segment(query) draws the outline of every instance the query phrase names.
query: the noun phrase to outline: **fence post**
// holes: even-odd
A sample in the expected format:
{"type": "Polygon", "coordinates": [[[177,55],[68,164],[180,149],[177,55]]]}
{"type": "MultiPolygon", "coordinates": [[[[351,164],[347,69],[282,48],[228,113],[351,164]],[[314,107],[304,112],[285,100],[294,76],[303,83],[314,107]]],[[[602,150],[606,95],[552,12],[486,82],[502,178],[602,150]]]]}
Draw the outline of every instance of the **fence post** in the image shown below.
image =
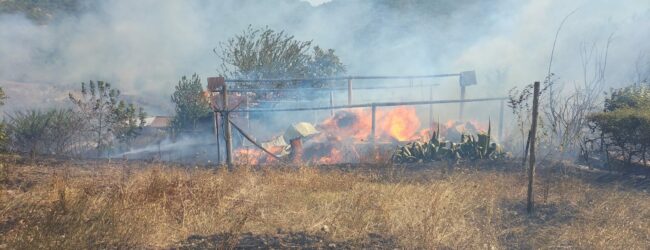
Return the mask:
{"type": "MultiPolygon", "coordinates": [[[[429,104],[429,128],[433,128],[433,104],[429,104]]],[[[429,101],[433,101],[433,87],[432,85],[429,87],[430,89],[429,101]]]]}
{"type": "MultiPolygon", "coordinates": [[[[330,108],[333,107],[334,101],[334,94],[333,90],[330,90],[330,108]]],[[[330,109],[330,115],[333,116],[334,116],[334,110],[332,109],[330,109]]]]}
{"type": "Polygon", "coordinates": [[[466,92],[466,86],[465,86],[461,84],[460,95],[460,101],[461,99],[459,110],[459,121],[463,122],[464,111],[464,107],[465,103],[464,103],[466,92]]]}
{"type": "Polygon", "coordinates": [[[534,85],[533,106],[532,115],[532,121],[530,133],[530,144],[528,178],[527,203],[527,210],[528,214],[532,214],[534,207],[533,186],[534,182],[535,168],[535,154],[536,134],[538,114],[539,97],[540,87],[540,82],[535,82],[534,85]]]}
{"type": "Polygon", "coordinates": [[[502,139],[503,134],[504,120],[504,108],[505,110],[504,100],[501,100],[500,103],[499,121],[498,136],[499,141],[503,142],[503,137],[502,139]]]}
{"type": "Polygon", "coordinates": [[[348,78],[348,105],[351,105],[352,103],[352,78],[348,78]]]}
{"type": "Polygon", "coordinates": [[[232,165],[232,145],[231,128],[229,115],[230,111],[228,105],[227,84],[222,85],[222,93],[223,109],[222,114],[223,116],[224,132],[226,151],[226,163],[230,169],[232,165]]]}
{"type": "Polygon", "coordinates": [[[214,132],[216,141],[217,151],[217,164],[221,164],[221,151],[219,133],[219,125],[217,111],[213,111],[214,127],[214,132]]]}
{"type": "Polygon", "coordinates": [[[371,109],[371,117],[372,121],[371,124],[371,141],[374,146],[376,139],[376,106],[373,102],[372,104],[371,109]]]}
{"type": "MultiPolygon", "coordinates": [[[[250,124],[250,113],[246,111],[245,116],[247,129],[249,130],[251,129],[250,124]]],[[[245,98],[245,106],[247,110],[250,108],[248,92],[244,92],[245,98]]]]}

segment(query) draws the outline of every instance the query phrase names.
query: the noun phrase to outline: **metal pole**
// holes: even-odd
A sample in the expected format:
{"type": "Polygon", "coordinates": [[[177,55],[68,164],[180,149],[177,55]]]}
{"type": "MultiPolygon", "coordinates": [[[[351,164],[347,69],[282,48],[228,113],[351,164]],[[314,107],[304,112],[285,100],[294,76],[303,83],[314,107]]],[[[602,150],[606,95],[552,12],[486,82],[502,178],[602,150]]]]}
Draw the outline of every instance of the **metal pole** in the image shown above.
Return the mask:
{"type": "MultiPolygon", "coordinates": [[[[446,104],[464,102],[476,102],[495,101],[499,101],[507,97],[498,97],[496,98],[483,98],[459,100],[444,100],[424,101],[402,102],[379,102],[374,104],[379,107],[397,106],[410,105],[417,105],[440,104],[446,104]]],[[[250,113],[259,112],[282,112],[295,111],[318,110],[344,109],[355,108],[367,108],[373,105],[367,103],[365,104],[342,105],[334,106],[308,107],[290,108],[268,109],[233,110],[230,112],[252,112],[250,113]]]]}
{"type": "Polygon", "coordinates": [[[505,110],[504,100],[501,100],[500,103],[499,122],[498,135],[498,139],[502,142],[503,140],[503,136],[504,118],[504,108],[505,110]]]}
{"type": "MultiPolygon", "coordinates": [[[[433,125],[433,104],[429,104],[429,125],[431,129],[433,125]]],[[[430,90],[429,101],[433,101],[433,86],[430,86],[430,90]]]]}
{"type": "Polygon", "coordinates": [[[372,118],[371,125],[371,142],[374,144],[376,140],[376,105],[373,103],[371,107],[372,112],[371,113],[371,120],[372,118]]]}
{"type": "Polygon", "coordinates": [[[213,112],[214,126],[214,132],[216,141],[217,151],[217,164],[221,164],[221,151],[219,133],[219,125],[218,116],[216,111],[213,112]]]}
{"type": "MultiPolygon", "coordinates": [[[[245,92],[245,103],[246,109],[249,109],[250,107],[249,101],[248,92],[245,92]]],[[[248,112],[246,112],[246,121],[247,129],[250,130],[250,113],[248,112]]]]}
{"type": "Polygon", "coordinates": [[[352,79],[350,78],[348,78],[348,105],[351,105],[352,103],[352,79]]]}
{"type": "MultiPolygon", "coordinates": [[[[333,91],[330,91],[330,107],[333,107],[334,103],[334,95],[333,91]]],[[[330,109],[330,115],[333,116],[334,116],[334,112],[333,109],[330,109]]]]}
{"type": "Polygon", "coordinates": [[[461,99],[459,110],[459,121],[463,121],[464,111],[464,102],[461,102],[465,100],[466,88],[464,85],[461,85],[461,87],[460,92],[461,90],[460,97],[460,101],[461,99]]]}
{"type": "Polygon", "coordinates": [[[534,182],[535,168],[535,154],[536,134],[538,115],[540,84],[539,82],[534,82],[533,108],[532,112],[533,114],[531,128],[530,147],[530,151],[528,175],[527,205],[527,213],[532,214],[534,207],[533,186],[534,182]]]}
{"type": "Polygon", "coordinates": [[[222,111],[224,127],[224,132],[226,151],[226,163],[230,168],[232,165],[232,145],[231,128],[229,115],[230,111],[228,109],[228,103],[227,86],[225,83],[222,88],[223,111],[222,111]]]}

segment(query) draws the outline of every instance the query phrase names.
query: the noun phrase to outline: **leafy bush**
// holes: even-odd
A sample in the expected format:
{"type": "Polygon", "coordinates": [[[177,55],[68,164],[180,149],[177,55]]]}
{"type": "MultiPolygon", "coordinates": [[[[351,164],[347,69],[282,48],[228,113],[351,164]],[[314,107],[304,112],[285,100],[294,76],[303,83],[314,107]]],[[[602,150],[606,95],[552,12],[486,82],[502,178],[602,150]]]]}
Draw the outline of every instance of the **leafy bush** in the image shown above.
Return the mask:
{"type": "Polygon", "coordinates": [[[8,129],[11,137],[11,143],[13,149],[20,152],[29,153],[33,155],[43,153],[44,149],[44,144],[46,140],[46,129],[49,124],[49,117],[43,112],[36,110],[30,110],[25,112],[20,111],[9,117],[10,121],[8,125],[8,129]]]}
{"type": "Polygon", "coordinates": [[[16,151],[24,153],[37,154],[63,154],[70,153],[71,147],[78,132],[83,126],[81,119],[76,113],[70,110],[60,110],[55,109],[45,112],[38,110],[19,111],[9,116],[9,120],[7,124],[7,131],[9,136],[11,148],[16,151]]]}
{"type": "Polygon", "coordinates": [[[601,140],[605,149],[608,154],[613,153],[617,156],[622,157],[626,164],[630,165],[636,160],[642,160],[645,165],[647,152],[650,147],[650,90],[646,87],[628,87],[612,91],[611,96],[605,100],[605,108],[603,112],[592,114],[589,119],[601,133],[602,137],[601,140]]]}
{"type": "Polygon", "coordinates": [[[204,95],[200,78],[197,74],[193,74],[190,79],[185,76],[183,76],[176,87],[175,91],[171,97],[172,102],[175,104],[175,109],[176,113],[173,119],[172,124],[175,130],[181,131],[186,130],[196,130],[198,121],[202,118],[209,117],[211,116],[211,110],[209,106],[208,100],[204,95]]]}
{"type": "MultiPolygon", "coordinates": [[[[250,25],[244,32],[230,39],[225,43],[220,44],[221,53],[216,51],[222,59],[220,73],[227,77],[235,78],[256,79],[301,78],[324,77],[344,74],[346,69],[332,49],[324,50],[317,46],[312,47],[312,41],[300,41],[282,31],[278,32],[268,28],[253,29],[250,25]]],[[[298,82],[277,82],[275,87],[288,87],[303,84],[298,82]]],[[[318,86],[324,83],[311,83],[318,86]]],[[[248,87],[260,87],[258,84],[248,87]]]]}
{"type": "Polygon", "coordinates": [[[131,143],[139,134],[144,125],[144,118],[146,115],[142,108],[138,108],[133,104],[127,103],[121,99],[119,90],[112,87],[110,83],[102,81],[93,82],[91,80],[88,85],[82,82],[81,87],[81,95],[69,94],[70,99],[83,119],[84,129],[82,132],[89,143],[94,145],[97,151],[97,156],[101,156],[107,151],[113,148],[116,140],[130,146],[131,143]]]}

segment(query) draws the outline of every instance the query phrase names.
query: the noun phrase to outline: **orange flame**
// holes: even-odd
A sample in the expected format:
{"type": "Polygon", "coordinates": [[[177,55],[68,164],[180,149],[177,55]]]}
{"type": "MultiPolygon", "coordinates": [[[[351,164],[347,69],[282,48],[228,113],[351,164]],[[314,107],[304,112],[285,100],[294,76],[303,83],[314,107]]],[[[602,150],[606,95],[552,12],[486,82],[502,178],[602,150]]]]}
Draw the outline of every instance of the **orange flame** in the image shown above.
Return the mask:
{"type": "MultiPolygon", "coordinates": [[[[261,150],[254,148],[240,148],[235,151],[235,155],[236,163],[242,165],[258,165],[262,163],[271,163],[278,160],[274,159],[276,158],[271,157],[261,150]]],[[[275,154],[274,150],[269,150],[275,154]]]]}
{"type": "MultiPolygon", "coordinates": [[[[416,113],[415,108],[411,107],[400,106],[386,111],[380,109],[376,110],[376,136],[380,139],[386,139],[391,138],[395,140],[402,141],[407,140],[417,132],[421,125],[416,113]]],[[[370,110],[358,109],[350,109],[352,110],[336,112],[336,115],[325,120],[320,126],[323,130],[340,138],[352,138],[358,140],[364,140],[369,138],[372,128],[372,114],[370,110]]]]}
{"type": "Polygon", "coordinates": [[[389,111],[384,115],[382,115],[379,121],[381,130],[383,135],[387,134],[391,137],[399,141],[403,141],[408,139],[418,132],[417,131],[420,127],[420,122],[418,118],[414,107],[408,107],[400,106],[389,111]]]}
{"type": "MultiPolygon", "coordinates": [[[[358,108],[338,112],[333,116],[326,119],[317,126],[322,133],[309,139],[312,143],[308,144],[305,149],[304,161],[310,161],[319,164],[333,164],[342,162],[348,160],[359,160],[360,157],[353,144],[357,141],[363,141],[369,139],[372,129],[372,110],[358,108]]],[[[376,126],[375,135],[378,140],[405,141],[418,134],[418,131],[421,125],[416,113],[416,108],[402,106],[393,108],[381,108],[376,110],[375,117],[376,126]]]]}

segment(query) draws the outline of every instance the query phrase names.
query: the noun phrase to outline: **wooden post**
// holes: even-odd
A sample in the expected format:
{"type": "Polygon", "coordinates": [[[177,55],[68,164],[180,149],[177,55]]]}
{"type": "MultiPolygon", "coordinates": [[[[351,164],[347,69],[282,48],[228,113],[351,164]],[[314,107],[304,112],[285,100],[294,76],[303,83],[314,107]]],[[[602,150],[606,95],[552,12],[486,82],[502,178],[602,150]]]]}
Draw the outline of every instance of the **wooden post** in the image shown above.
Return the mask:
{"type": "Polygon", "coordinates": [[[216,141],[217,151],[217,164],[221,164],[221,152],[219,130],[219,125],[218,116],[216,111],[213,112],[214,126],[214,132],[216,141]]]}
{"type": "Polygon", "coordinates": [[[352,103],[352,79],[350,78],[348,78],[348,105],[351,105],[352,103]]]}
{"type": "Polygon", "coordinates": [[[231,168],[233,160],[232,157],[232,138],[230,120],[229,116],[228,103],[227,86],[225,83],[222,87],[222,96],[223,108],[222,114],[223,118],[225,143],[226,151],[226,164],[231,168]]]}
{"type": "Polygon", "coordinates": [[[536,134],[538,114],[539,98],[540,86],[540,82],[534,82],[534,88],[532,118],[531,130],[530,139],[530,153],[529,162],[528,177],[527,204],[527,213],[532,214],[534,207],[533,186],[534,182],[535,166],[535,154],[536,134]]]}
{"type": "MultiPolygon", "coordinates": [[[[330,90],[330,107],[333,107],[334,101],[334,94],[333,90],[330,90]]],[[[334,110],[332,109],[330,109],[330,115],[333,116],[334,116],[334,110]]]]}
{"type": "Polygon", "coordinates": [[[459,107],[459,121],[463,122],[464,111],[464,107],[465,103],[464,103],[466,91],[466,87],[465,86],[461,84],[461,88],[460,99],[461,101],[459,107]]]}
{"type": "Polygon", "coordinates": [[[505,110],[504,100],[501,100],[500,103],[499,121],[498,136],[498,140],[501,142],[503,142],[503,137],[504,119],[504,108],[505,110]]]}
{"type": "Polygon", "coordinates": [[[374,146],[376,139],[376,105],[373,103],[371,107],[371,120],[372,118],[371,125],[371,141],[373,144],[374,146]]]}

